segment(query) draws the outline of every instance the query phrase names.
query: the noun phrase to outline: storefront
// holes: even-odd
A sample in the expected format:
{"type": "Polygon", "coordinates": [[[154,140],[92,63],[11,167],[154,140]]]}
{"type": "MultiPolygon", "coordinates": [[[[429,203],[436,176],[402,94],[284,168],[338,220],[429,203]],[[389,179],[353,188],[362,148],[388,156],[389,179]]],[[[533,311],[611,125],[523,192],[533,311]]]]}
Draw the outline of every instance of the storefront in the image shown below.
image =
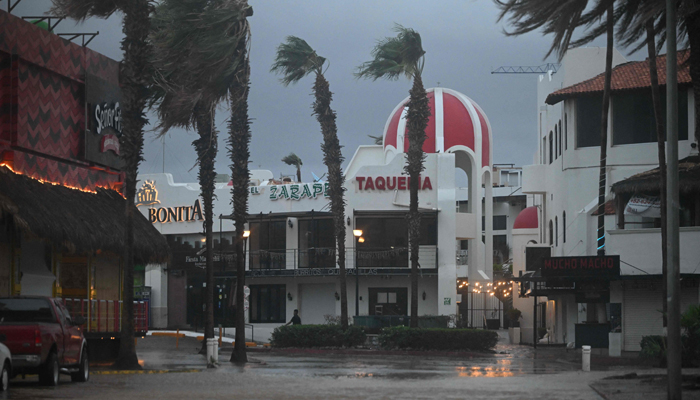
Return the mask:
{"type": "MultiPolygon", "coordinates": [[[[490,185],[481,182],[490,182],[491,136],[488,121],[479,107],[466,96],[448,89],[429,89],[430,104],[442,118],[431,120],[427,132],[425,169],[420,179],[419,204],[421,215],[421,233],[419,247],[419,315],[452,315],[457,313],[457,277],[469,277],[471,282],[488,281],[492,278],[492,261],[485,256],[492,253],[492,202],[490,185]],[[469,177],[469,195],[486,193],[484,212],[480,203],[457,207],[456,169],[462,169],[469,177]],[[471,242],[468,265],[457,265],[457,245],[461,240],[471,242]]],[[[248,322],[278,324],[289,320],[297,308],[304,323],[323,323],[340,315],[340,289],[338,277],[337,257],[327,182],[293,183],[274,180],[271,171],[255,170],[251,175],[249,221],[250,235],[246,241],[246,284],[250,290],[246,313],[248,322]]],[[[349,315],[407,315],[411,307],[408,238],[406,217],[409,206],[409,180],[402,170],[405,162],[403,133],[396,135],[405,125],[405,100],[392,113],[385,129],[383,146],[360,146],[346,167],[346,260],[349,315]],[[361,236],[355,237],[352,231],[361,231],[361,236]]],[[[173,252],[173,260],[168,267],[169,277],[168,295],[187,301],[169,302],[170,325],[201,325],[204,287],[204,265],[207,256],[203,251],[202,218],[198,184],[176,183],[169,174],[151,174],[138,177],[144,184],[139,209],[168,240],[173,252]]],[[[229,324],[238,307],[233,303],[234,274],[232,245],[233,224],[230,220],[230,188],[225,180],[216,184],[214,250],[216,323],[229,324]]]]}

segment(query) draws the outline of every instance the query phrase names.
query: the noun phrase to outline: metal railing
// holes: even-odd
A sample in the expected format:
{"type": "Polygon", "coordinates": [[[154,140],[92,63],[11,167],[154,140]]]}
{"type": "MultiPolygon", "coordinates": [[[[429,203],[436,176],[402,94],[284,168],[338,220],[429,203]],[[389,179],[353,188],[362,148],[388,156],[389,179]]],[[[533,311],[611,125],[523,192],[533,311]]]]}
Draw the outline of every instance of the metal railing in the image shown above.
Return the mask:
{"type": "MultiPolygon", "coordinates": [[[[66,298],[62,301],[73,318],[77,316],[82,316],[86,322],[83,326],[84,331],[98,333],[117,332],[121,332],[121,317],[123,310],[123,302],[115,300],[97,300],[75,299],[66,298]]],[[[144,301],[134,301],[134,327],[136,332],[148,332],[148,304],[144,301]]]]}
{"type": "Polygon", "coordinates": [[[456,253],[456,265],[468,265],[468,251],[466,250],[457,250],[456,253]]]}
{"type": "MultiPolygon", "coordinates": [[[[260,270],[287,270],[329,268],[337,268],[337,248],[308,248],[306,249],[291,249],[255,250],[246,252],[246,269],[251,271],[260,270]]],[[[391,247],[387,248],[346,248],[345,258],[346,262],[346,268],[350,269],[357,268],[410,268],[410,256],[408,247],[391,247]]],[[[438,251],[437,246],[420,246],[419,253],[419,261],[421,268],[430,269],[437,268],[438,262],[438,251]]],[[[233,254],[228,253],[222,257],[226,261],[225,270],[234,270],[235,258],[233,254]]]]}

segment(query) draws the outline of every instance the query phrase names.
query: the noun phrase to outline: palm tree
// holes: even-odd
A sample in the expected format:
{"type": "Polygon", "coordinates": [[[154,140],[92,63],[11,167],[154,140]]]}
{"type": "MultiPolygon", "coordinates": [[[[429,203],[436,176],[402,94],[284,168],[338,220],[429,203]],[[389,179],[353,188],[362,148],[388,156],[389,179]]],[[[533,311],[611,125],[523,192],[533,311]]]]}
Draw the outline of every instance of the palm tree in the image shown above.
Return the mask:
{"type": "MultiPolygon", "coordinates": [[[[249,164],[249,145],[251,137],[250,126],[250,120],[248,114],[248,102],[250,67],[246,41],[240,40],[238,46],[236,57],[243,60],[236,75],[236,79],[229,92],[229,101],[231,105],[231,116],[228,127],[229,129],[228,148],[231,162],[230,166],[231,170],[233,209],[234,222],[236,231],[234,239],[236,270],[237,281],[236,298],[235,346],[229,361],[240,363],[247,362],[245,339],[245,323],[244,302],[245,270],[244,241],[243,237],[248,214],[248,204],[249,194],[248,185],[250,181],[249,164]]],[[[251,7],[247,15],[253,15],[251,7]]],[[[249,31],[249,27],[245,26],[244,30],[249,31]]]]}
{"type": "MultiPolygon", "coordinates": [[[[193,144],[197,152],[199,168],[198,174],[204,210],[204,226],[206,253],[206,293],[205,338],[214,338],[213,297],[213,207],[215,171],[214,164],[218,146],[217,132],[214,126],[214,111],[217,105],[227,98],[231,87],[236,85],[241,64],[245,61],[238,49],[239,42],[244,42],[247,34],[246,17],[250,11],[245,0],[163,0],[157,6],[151,38],[154,48],[154,58],[156,90],[150,104],[155,107],[160,118],[161,135],[173,127],[195,128],[200,136],[193,144]]],[[[205,350],[205,342],[201,351],[205,350]]]]}
{"type": "Polygon", "coordinates": [[[124,14],[122,26],[125,37],[122,41],[121,46],[124,53],[121,65],[120,82],[123,93],[122,105],[123,109],[123,133],[121,139],[121,156],[124,161],[125,180],[124,185],[126,230],[125,246],[123,255],[124,267],[122,328],[120,338],[119,354],[113,367],[120,369],[140,369],[134,342],[134,320],[133,297],[134,269],[134,215],[137,211],[135,205],[136,181],[139,165],[142,160],[143,140],[143,128],[148,122],[144,115],[150,78],[148,74],[150,47],[147,41],[150,27],[150,6],[148,0],[53,0],[53,7],[51,11],[54,15],[61,15],[81,21],[91,16],[107,18],[115,12],[120,11],[124,14]]]}
{"type": "Polygon", "coordinates": [[[337,135],[336,114],[331,108],[332,94],[327,81],[323,73],[323,69],[326,59],[318,55],[303,39],[293,36],[288,36],[285,43],[280,44],[271,71],[282,75],[281,81],[284,86],[297,82],[311,73],[315,74],[313,113],[320,125],[323,138],[322,150],[324,154],[324,162],[328,169],[328,178],[331,203],[338,256],[339,275],[341,291],[341,323],[344,330],[348,327],[347,297],[345,255],[345,242],[346,232],[344,222],[344,211],[345,207],[343,177],[341,165],[344,160],[341,150],[341,146],[337,135]]]}
{"type": "Polygon", "coordinates": [[[303,163],[300,157],[299,157],[294,153],[293,152],[288,155],[282,158],[281,161],[288,165],[291,165],[296,167],[297,182],[302,182],[301,177],[301,167],[303,163]]]}
{"type": "Polygon", "coordinates": [[[383,143],[383,138],[384,137],[380,136],[366,135],[373,140],[375,145],[382,145],[383,143]]]}
{"type": "Polygon", "coordinates": [[[422,74],[425,58],[420,35],[415,31],[397,24],[393,27],[398,36],[384,39],[378,42],[372,52],[373,60],[365,63],[358,67],[355,76],[359,78],[367,78],[375,80],[382,78],[395,80],[404,75],[413,81],[408,104],[407,123],[409,146],[405,168],[410,178],[410,206],[408,216],[408,223],[411,269],[411,313],[410,323],[411,327],[418,327],[418,272],[420,229],[420,214],[418,210],[418,197],[419,177],[424,168],[424,161],[423,144],[426,138],[425,131],[430,116],[429,101],[422,80],[422,74]]]}

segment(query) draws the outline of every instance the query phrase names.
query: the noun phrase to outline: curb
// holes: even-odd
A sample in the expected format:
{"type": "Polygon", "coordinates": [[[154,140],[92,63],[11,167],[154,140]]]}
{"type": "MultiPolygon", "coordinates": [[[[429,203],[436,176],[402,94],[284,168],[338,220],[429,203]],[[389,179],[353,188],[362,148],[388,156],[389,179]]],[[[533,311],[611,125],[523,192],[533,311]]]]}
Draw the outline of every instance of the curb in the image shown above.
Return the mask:
{"type": "Polygon", "coordinates": [[[90,374],[95,375],[125,375],[148,374],[154,374],[177,373],[190,373],[201,372],[203,369],[183,369],[179,370],[113,370],[91,371],[90,374]]]}

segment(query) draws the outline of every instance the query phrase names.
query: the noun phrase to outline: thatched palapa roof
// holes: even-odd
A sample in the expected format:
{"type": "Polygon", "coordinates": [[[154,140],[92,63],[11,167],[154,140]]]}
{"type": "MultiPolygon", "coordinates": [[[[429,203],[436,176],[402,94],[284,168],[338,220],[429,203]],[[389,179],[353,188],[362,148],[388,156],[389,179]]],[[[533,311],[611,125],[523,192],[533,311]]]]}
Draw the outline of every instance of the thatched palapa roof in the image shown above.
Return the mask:
{"type": "MultiPolygon", "coordinates": [[[[116,191],[98,188],[95,193],[86,192],[59,185],[44,183],[26,176],[17,174],[5,167],[0,167],[0,214],[11,217],[15,227],[23,231],[48,240],[76,252],[108,251],[121,255],[125,244],[125,199],[116,191]]],[[[169,247],[166,240],[157,230],[140,212],[136,211],[134,218],[134,255],[136,263],[165,262],[169,259],[169,247]]]]}
{"type": "MultiPolygon", "coordinates": [[[[624,180],[618,182],[612,185],[612,191],[618,194],[650,192],[658,192],[660,189],[660,179],[659,168],[657,168],[634,175],[624,180]]],[[[681,193],[700,192],[700,156],[691,156],[679,161],[679,189],[681,193]]]]}

